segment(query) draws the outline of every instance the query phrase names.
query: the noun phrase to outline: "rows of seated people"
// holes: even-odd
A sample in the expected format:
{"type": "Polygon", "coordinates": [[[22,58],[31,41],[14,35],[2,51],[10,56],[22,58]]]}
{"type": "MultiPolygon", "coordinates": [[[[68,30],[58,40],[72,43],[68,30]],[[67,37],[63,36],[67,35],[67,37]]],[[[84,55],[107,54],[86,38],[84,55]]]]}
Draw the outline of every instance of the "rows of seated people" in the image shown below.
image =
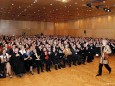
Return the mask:
{"type": "MultiPolygon", "coordinates": [[[[50,69],[54,67],[57,70],[63,68],[64,68],[68,65],[70,67],[73,65],[79,65],[84,64],[87,62],[89,63],[93,61],[95,55],[100,55],[100,48],[102,44],[101,41],[103,39],[98,39],[90,38],[86,37],[86,38],[77,37],[65,36],[45,36],[44,35],[40,36],[1,36],[0,39],[0,77],[4,77],[9,76],[10,78],[14,77],[11,75],[15,75],[21,77],[26,73],[29,72],[33,75],[34,74],[34,70],[35,68],[37,69],[37,73],[40,74],[40,72],[44,72],[45,70],[48,72],[52,70],[50,69]]],[[[108,40],[109,42],[108,44],[110,45],[113,52],[114,54],[115,52],[115,40],[108,40]]]]}

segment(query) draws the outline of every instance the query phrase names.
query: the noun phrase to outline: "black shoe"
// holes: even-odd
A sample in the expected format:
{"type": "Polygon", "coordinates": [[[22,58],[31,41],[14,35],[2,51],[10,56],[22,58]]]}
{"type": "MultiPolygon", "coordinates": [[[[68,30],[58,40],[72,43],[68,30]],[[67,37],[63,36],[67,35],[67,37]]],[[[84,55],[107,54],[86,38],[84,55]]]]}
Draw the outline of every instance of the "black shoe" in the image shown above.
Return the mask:
{"type": "Polygon", "coordinates": [[[24,75],[22,73],[17,75],[18,77],[22,77],[24,75]]]}
{"type": "Polygon", "coordinates": [[[61,67],[62,66],[58,65],[58,68],[61,69],[61,67]]]}
{"type": "Polygon", "coordinates": [[[97,74],[96,76],[101,76],[101,74],[97,74]]]}
{"type": "Polygon", "coordinates": [[[111,68],[109,71],[109,75],[111,72],[111,68]]]}
{"type": "Polygon", "coordinates": [[[84,62],[83,65],[86,65],[84,62]]]}
{"type": "Polygon", "coordinates": [[[40,71],[45,72],[43,70],[40,71]]]}
{"type": "Polygon", "coordinates": [[[68,65],[71,67],[71,64],[68,65]]]}
{"type": "Polygon", "coordinates": [[[62,68],[65,68],[66,66],[64,64],[62,68]]]}
{"type": "Polygon", "coordinates": [[[40,74],[40,72],[37,73],[40,74]]]}
{"type": "Polygon", "coordinates": [[[72,65],[76,66],[78,65],[74,64],[72,65]]]}
{"type": "Polygon", "coordinates": [[[34,75],[33,71],[30,71],[31,74],[34,75]]]}
{"type": "Polygon", "coordinates": [[[58,70],[57,65],[55,65],[55,70],[58,70]]]}

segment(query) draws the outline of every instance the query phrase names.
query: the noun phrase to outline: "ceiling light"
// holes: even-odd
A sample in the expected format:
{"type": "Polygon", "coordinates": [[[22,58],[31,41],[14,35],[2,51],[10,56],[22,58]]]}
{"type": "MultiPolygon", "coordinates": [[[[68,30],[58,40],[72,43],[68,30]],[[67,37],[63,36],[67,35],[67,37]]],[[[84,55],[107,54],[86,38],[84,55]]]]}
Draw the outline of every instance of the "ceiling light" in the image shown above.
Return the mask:
{"type": "Polygon", "coordinates": [[[74,3],[77,4],[77,2],[74,3]]]}
{"type": "Polygon", "coordinates": [[[104,4],[106,1],[103,1],[104,4]]]}
{"type": "Polygon", "coordinates": [[[18,7],[21,8],[21,6],[18,7]]]}
{"type": "Polygon", "coordinates": [[[34,3],[38,2],[36,1],[38,0],[34,0],[33,4],[34,3]]]}
{"type": "Polygon", "coordinates": [[[54,4],[51,3],[50,5],[52,6],[54,4]]]}
{"type": "Polygon", "coordinates": [[[65,3],[69,2],[71,0],[56,0],[54,1],[59,1],[65,3]]]}

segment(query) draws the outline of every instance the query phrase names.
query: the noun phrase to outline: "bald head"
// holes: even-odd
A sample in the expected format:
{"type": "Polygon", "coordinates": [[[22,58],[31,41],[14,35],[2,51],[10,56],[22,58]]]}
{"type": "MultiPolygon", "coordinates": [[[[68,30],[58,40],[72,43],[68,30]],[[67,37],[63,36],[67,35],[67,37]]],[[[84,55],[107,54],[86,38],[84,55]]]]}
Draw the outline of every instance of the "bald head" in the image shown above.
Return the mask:
{"type": "Polygon", "coordinates": [[[108,41],[106,40],[102,40],[102,42],[103,46],[107,45],[108,41]]]}

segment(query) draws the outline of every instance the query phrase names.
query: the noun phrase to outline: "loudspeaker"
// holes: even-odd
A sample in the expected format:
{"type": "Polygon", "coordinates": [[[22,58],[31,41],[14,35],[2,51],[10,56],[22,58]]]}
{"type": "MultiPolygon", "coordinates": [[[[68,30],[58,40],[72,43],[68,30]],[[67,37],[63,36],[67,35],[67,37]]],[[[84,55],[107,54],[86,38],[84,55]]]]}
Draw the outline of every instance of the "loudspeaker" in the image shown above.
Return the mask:
{"type": "Polygon", "coordinates": [[[86,34],[86,30],[84,30],[84,34],[86,34]]]}

